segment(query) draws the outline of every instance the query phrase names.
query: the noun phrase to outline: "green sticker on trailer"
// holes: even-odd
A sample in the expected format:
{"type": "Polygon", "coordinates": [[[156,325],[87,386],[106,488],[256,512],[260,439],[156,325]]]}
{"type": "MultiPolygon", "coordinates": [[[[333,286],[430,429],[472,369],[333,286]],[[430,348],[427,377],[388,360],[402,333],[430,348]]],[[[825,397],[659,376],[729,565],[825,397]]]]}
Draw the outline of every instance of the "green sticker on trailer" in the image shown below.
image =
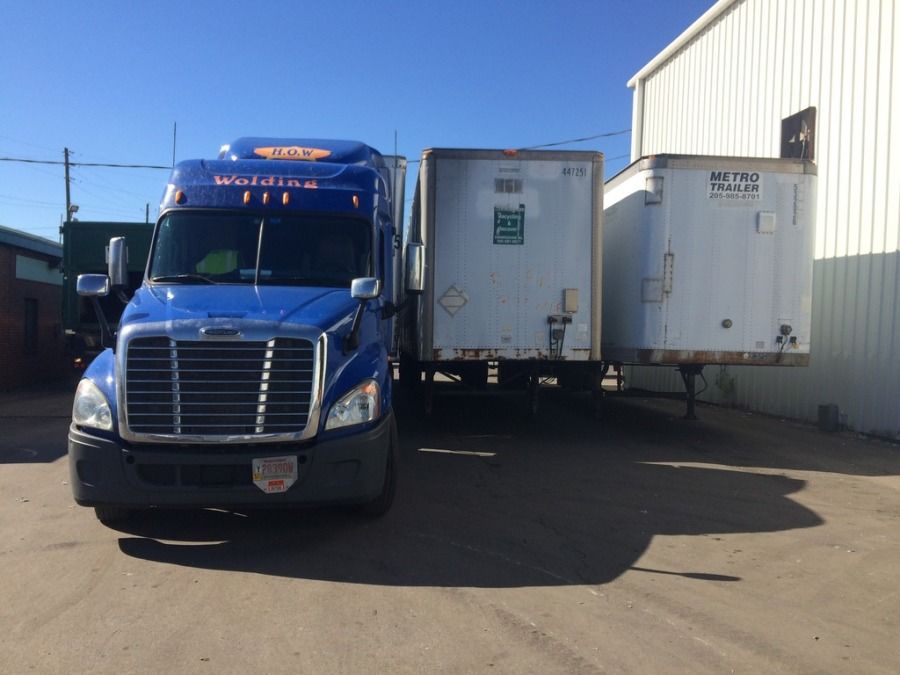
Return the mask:
{"type": "Polygon", "coordinates": [[[493,243],[496,245],[524,245],[524,217],[525,213],[524,204],[518,209],[510,209],[495,207],[494,212],[494,230],[493,243]]]}

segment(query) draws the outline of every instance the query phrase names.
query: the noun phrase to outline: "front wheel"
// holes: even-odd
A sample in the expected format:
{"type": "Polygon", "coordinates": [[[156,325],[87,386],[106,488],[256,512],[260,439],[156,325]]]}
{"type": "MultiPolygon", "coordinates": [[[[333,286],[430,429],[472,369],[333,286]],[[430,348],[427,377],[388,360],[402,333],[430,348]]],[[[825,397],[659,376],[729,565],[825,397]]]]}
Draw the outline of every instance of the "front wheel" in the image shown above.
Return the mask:
{"type": "Polygon", "coordinates": [[[396,492],[398,447],[398,436],[396,422],[392,416],[391,422],[390,439],[385,476],[381,492],[377,498],[372,501],[362,505],[359,510],[363,515],[371,517],[380,517],[386,514],[392,506],[396,492]]]}
{"type": "Polygon", "coordinates": [[[112,506],[95,506],[94,510],[96,518],[105,525],[121,523],[129,519],[133,514],[133,510],[125,508],[112,506]]]}

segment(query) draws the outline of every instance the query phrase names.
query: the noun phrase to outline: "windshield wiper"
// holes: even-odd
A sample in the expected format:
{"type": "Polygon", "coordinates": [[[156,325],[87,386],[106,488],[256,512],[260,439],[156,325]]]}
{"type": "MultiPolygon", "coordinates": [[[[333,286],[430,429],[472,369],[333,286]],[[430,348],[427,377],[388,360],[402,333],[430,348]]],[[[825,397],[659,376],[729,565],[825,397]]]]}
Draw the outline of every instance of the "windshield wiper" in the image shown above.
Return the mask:
{"type": "Polygon", "coordinates": [[[290,276],[282,276],[278,277],[262,277],[258,280],[260,285],[286,285],[336,287],[348,287],[350,283],[346,280],[328,279],[310,277],[290,276]]]}
{"type": "Polygon", "coordinates": [[[215,284],[218,283],[200,274],[188,273],[186,274],[180,274],[164,276],[157,276],[150,279],[153,282],[163,282],[186,283],[196,282],[208,284],[215,284]]]}

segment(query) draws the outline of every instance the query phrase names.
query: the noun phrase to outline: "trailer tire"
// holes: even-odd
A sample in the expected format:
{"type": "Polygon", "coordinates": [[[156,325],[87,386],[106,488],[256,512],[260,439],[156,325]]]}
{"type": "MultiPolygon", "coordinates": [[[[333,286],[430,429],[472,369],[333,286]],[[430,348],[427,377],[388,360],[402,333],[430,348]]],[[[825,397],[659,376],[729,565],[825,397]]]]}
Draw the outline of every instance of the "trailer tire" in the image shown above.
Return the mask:
{"type": "Polygon", "coordinates": [[[527,388],[528,384],[528,371],[521,363],[500,361],[498,364],[498,370],[497,377],[499,386],[503,389],[512,390],[517,389],[522,390],[527,388]]]}
{"type": "Polygon", "coordinates": [[[121,507],[111,506],[94,506],[95,517],[103,524],[106,525],[121,523],[130,519],[134,512],[133,510],[121,507]]]}
{"type": "Polygon", "coordinates": [[[589,390],[591,386],[590,372],[585,368],[579,367],[575,368],[562,366],[559,371],[556,379],[560,387],[569,391],[579,392],[589,390]]]}
{"type": "Polygon", "coordinates": [[[390,434],[390,444],[384,481],[381,494],[374,500],[360,506],[359,511],[363,516],[374,518],[384,516],[390,509],[393,503],[396,491],[398,450],[398,437],[396,421],[392,416],[390,434]]]}
{"type": "Polygon", "coordinates": [[[461,380],[463,384],[477,390],[483,390],[487,388],[489,372],[488,363],[486,362],[476,362],[463,364],[460,372],[461,380]]]}

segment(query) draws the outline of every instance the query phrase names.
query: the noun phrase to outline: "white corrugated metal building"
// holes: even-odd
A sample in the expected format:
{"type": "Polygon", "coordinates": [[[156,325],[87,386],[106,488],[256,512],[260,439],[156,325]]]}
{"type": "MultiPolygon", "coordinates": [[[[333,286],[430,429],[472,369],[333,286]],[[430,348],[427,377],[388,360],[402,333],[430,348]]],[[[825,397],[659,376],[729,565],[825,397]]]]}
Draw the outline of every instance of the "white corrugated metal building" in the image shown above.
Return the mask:
{"type": "MultiPolygon", "coordinates": [[[[627,83],[634,90],[632,157],[666,153],[774,157],[809,156],[818,164],[817,230],[815,248],[811,364],[809,368],[707,367],[708,390],[700,400],[724,401],[763,412],[810,420],[816,419],[818,404],[837,404],[850,429],[900,439],[900,4],[895,0],[720,0],[627,83]]],[[[677,391],[682,384],[672,368],[630,368],[630,386],[677,391]]]]}

